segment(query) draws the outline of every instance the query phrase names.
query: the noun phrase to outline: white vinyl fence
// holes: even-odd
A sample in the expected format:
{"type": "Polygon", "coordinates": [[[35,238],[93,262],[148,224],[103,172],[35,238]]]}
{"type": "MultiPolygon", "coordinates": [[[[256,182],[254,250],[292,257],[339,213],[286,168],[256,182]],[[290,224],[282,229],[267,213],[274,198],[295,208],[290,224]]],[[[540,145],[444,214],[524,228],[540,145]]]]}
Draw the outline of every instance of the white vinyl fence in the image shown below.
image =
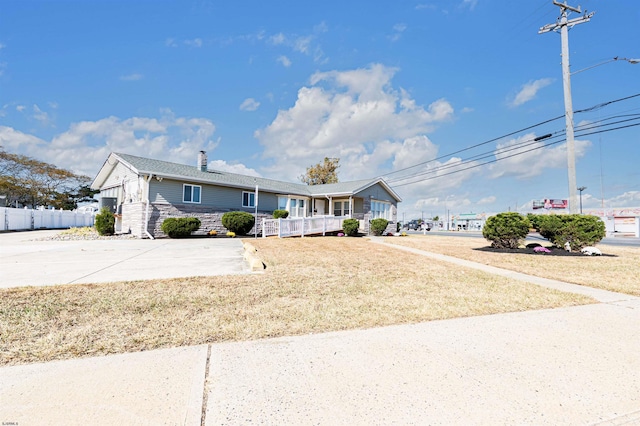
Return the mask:
{"type": "Polygon", "coordinates": [[[89,212],[85,213],[74,211],[59,210],[21,209],[0,207],[0,231],[24,230],[47,229],[64,229],[74,227],[93,226],[94,223],[95,213],[89,212]]]}

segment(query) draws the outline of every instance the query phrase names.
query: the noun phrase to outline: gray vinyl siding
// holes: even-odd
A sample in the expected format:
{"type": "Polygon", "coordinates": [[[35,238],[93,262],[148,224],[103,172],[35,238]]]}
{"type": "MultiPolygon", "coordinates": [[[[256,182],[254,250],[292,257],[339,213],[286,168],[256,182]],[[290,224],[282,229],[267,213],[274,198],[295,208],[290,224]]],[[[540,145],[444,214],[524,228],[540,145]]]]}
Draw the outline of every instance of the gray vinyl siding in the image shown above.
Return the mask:
{"type": "Polygon", "coordinates": [[[363,190],[353,196],[360,197],[366,199],[370,199],[378,201],[383,201],[391,203],[393,206],[397,206],[397,203],[394,197],[381,185],[378,183],[363,190]]]}
{"type": "MultiPolygon", "coordinates": [[[[253,211],[253,208],[242,208],[242,196],[243,192],[254,192],[253,190],[218,186],[164,179],[160,182],[153,178],[150,184],[150,191],[149,198],[152,203],[165,204],[188,204],[204,206],[222,210],[240,210],[253,211]],[[201,198],[200,203],[183,203],[183,184],[194,185],[201,186],[201,198]]],[[[277,207],[277,195],[270,193],[259,192],[258,207],[259,211],[274,211],[277,207]]]]}

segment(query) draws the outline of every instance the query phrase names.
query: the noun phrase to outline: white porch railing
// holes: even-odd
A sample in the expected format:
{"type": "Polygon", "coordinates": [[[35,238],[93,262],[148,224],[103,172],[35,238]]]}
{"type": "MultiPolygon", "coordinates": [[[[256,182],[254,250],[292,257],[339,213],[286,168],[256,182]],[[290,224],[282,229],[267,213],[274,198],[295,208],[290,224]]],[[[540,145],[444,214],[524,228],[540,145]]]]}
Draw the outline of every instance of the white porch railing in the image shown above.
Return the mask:
{"type": "Polygon", "coordinates": [[[299,236],[304,237],[305,235],[318,234],[324,235],[327,232],[333,232],[342,230],[342,225],[344,220],[350,218],[347,216],[316,216],[312,217],[279,219],[268,219],[264,218],[262,222],[262,237],[273,236],[284,237],[299,236]]]}

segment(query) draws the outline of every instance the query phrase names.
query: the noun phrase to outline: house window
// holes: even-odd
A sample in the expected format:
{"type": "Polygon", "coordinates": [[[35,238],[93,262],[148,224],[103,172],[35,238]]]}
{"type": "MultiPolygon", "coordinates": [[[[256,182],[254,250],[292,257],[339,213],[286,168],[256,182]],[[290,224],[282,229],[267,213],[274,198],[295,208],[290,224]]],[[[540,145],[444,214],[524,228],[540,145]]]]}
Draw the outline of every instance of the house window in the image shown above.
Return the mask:
{"type": "Polygon", "coordinates": [[[390,220],[391,204],[387,202],[377,201],[371,201],[371,218],[374,219],[378,218],[382,218],[390,220]]]}
{"type": "Polygon", "coordinates": [[[289,211],[289,217],[306,217],[306,204],[305,199],[301,199],[285,197],[280,196],[282,197],[278,197],[278,209],[285,210],[289,211]]]}
{"type": "Polygon", "coordinates": [[[345,216],[349,215],[350,211],[350,205],[349,201],[334,201],[334,216],[345,216]]]}
{"type": "Polygon", "coordinates": [[[286,197],[278,197],[278,209],[281,210],[287,210],[287,206],[288,198],[286,197]]]}
{"type": "Polygon", "coordinates": [[[245,207],[255,207],[255,193],[253,192],[243,192],[242,197],[242,206],[245,207]]]}
{"type": "Polygon", "coordinates": [[[201,186],[184,184],[183,187],[183,202],[188,203],[200,203],[201,193],[201,186]]]}

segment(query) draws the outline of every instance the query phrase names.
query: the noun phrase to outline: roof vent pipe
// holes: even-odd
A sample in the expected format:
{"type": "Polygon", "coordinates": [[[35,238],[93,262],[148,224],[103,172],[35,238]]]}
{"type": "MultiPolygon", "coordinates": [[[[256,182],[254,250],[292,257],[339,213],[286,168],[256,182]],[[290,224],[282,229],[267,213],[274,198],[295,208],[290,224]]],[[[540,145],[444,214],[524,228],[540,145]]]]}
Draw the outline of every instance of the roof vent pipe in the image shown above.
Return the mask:
{"type": "Polygon", "coordinates": [[[206,172],[208,168],[207,163],[208,163],[207,158],[206,152],[204,151],[200,151],[198,155],[198,166],[202,172],[206,172]]]}

